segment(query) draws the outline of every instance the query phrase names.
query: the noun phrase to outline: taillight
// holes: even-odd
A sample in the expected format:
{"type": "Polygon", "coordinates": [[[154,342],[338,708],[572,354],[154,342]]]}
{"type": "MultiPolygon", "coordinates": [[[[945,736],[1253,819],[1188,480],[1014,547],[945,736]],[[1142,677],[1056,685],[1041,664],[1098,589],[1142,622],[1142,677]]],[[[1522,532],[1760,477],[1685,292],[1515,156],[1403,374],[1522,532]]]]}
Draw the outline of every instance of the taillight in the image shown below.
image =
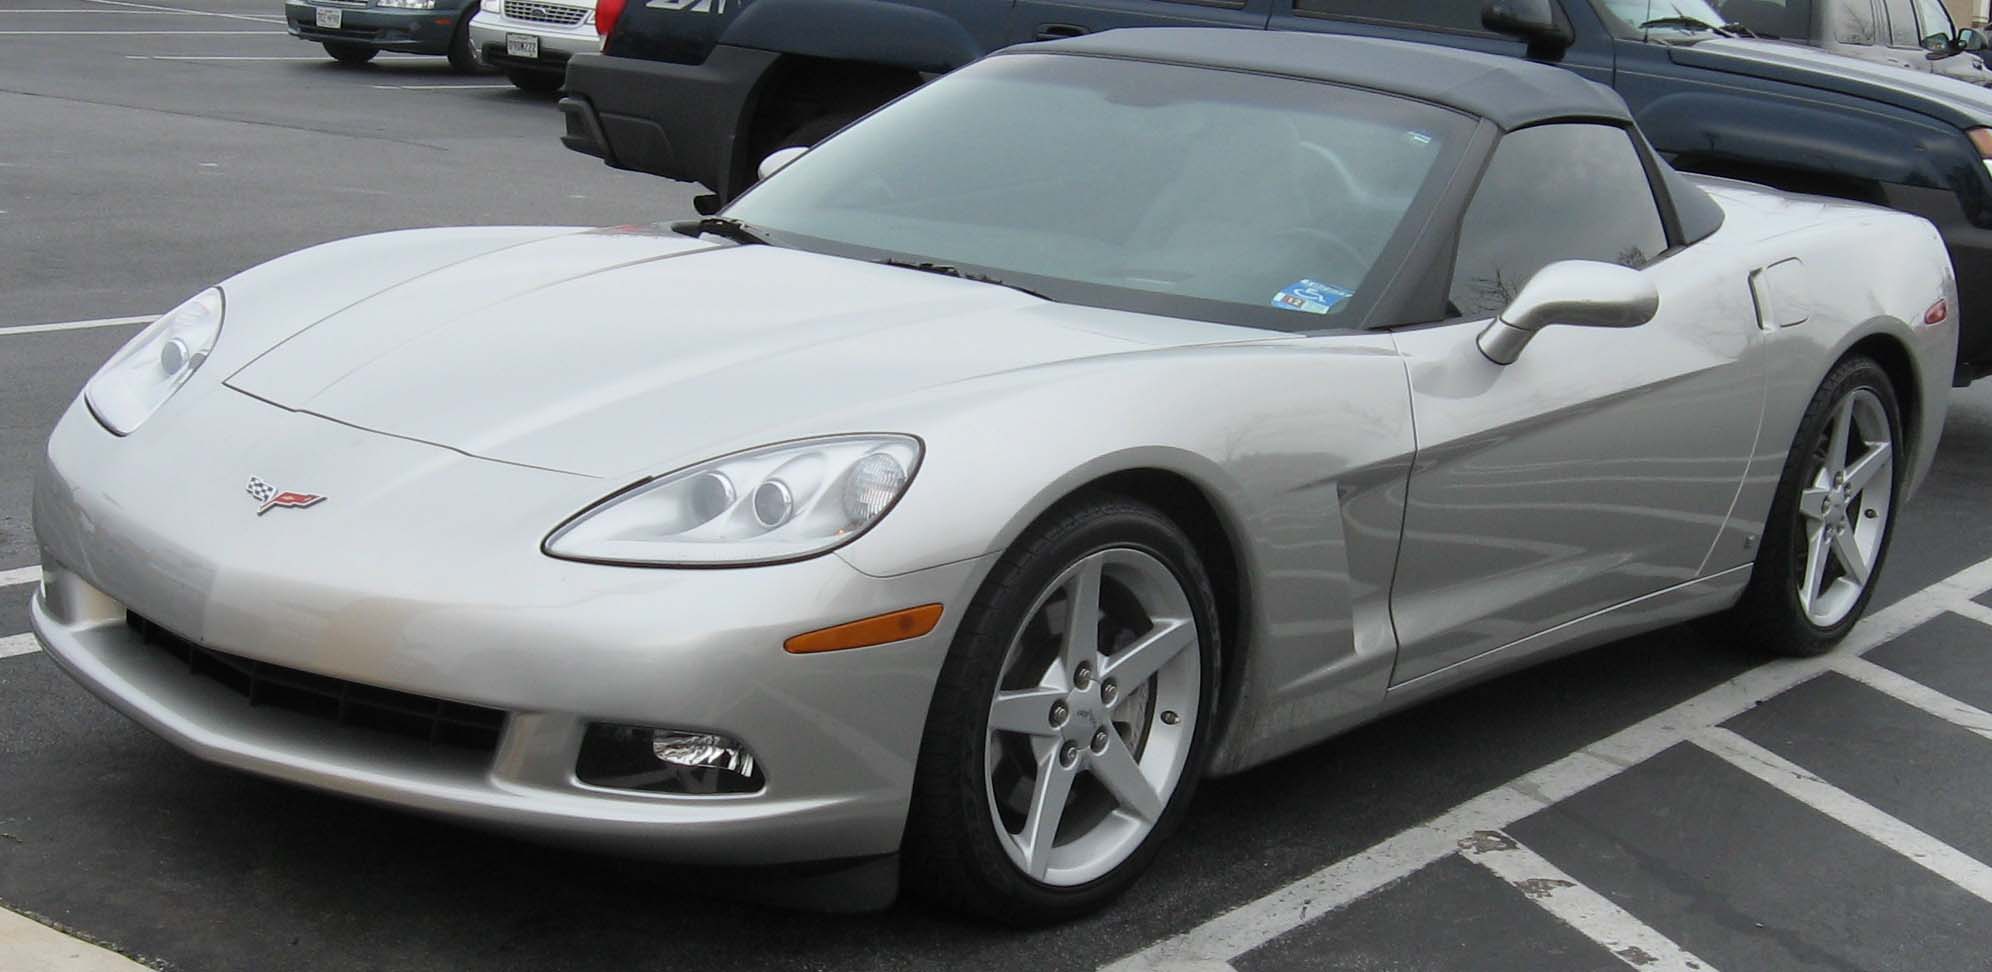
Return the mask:
{"type": "Polygon", "coordinates": [[[1927,325],[1934,325],[1944,322],[1949,317],[1949,311],[1947,299],[1940,299],[1929,307],[1922,322],[1927,325]]]}
{"type": "Polygon", "coordinates": [[[595,26],[599,36],[606,38],[624,10],[627,0],[597,0],[595,19],[595,26]]]}

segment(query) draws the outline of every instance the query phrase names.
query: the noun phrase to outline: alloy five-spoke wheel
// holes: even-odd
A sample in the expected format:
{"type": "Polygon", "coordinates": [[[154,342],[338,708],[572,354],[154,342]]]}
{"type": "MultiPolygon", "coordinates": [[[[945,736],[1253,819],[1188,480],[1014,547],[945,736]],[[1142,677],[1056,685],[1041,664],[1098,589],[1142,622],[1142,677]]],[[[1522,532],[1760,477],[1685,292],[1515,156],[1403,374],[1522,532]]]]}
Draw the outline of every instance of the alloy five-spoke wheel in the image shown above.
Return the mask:
{"type": "Polygon", "coordinates": [[[1060,575],[1041,595],[1009,649],[990,706],[985,754],[985,780],[992,821],[1012,862],[1032,879],[1059,886],[1079,885],[1098,878],[1128,858],[1153,829],[1181,776],[1197,722],[1201,683],[1197,626],[1184,588],[1158,559],[1135,548],[1110,548],[1087,555],[1060,575]]]}
{"type": "Polygon", "coordinates": [[[1859,602],[1876,570],[1893,506],[1893,431],[1888,413],[1874,390],[1859,386],[1837,404],[1815,454],[1815,470],[1796,504],[1804,539],[1796,596],[1811,623],[1826,629],[1843,621],[1859,602]]]}
{"type": "Polygon", "coordinates": [[[1220,647],[1216,597],[1194,542],[1160,511],[1128,498],[1101,496],[1067,503],[1028,531],[1002,556],[964,613],[936,686],[920,755],[903,859],[909,885],[955,908],[1015,924],[1033,925],[1069,919],[1100,907],[1135,881],[1179,818],[1196,784],[1213,713],[1220,647]]]}
{"type": "Polygon", "coordinates": [[[1874,590],[1887,550],[1903,472],[1902,427],[1896,391],[1885,370],[1870,358],[1855,356],[1840,361],[1824,380],[1804,413],[1784,467],[1748,588],[1734,611],[1712,620],[1717,632],[1749,646],[1787,655],[1819,655],[1829,650],[1858,622],[1874,590]]]}

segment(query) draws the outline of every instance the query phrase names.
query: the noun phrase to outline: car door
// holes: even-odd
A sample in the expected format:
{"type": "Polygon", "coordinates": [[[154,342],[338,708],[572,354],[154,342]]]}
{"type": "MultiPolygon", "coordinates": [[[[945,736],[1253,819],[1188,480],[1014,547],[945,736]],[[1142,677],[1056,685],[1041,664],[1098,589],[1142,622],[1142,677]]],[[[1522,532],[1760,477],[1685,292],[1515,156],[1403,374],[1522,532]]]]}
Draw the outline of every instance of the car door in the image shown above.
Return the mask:
{"type": "Polygon", "coordinates": [[[1889,63],[1923,73],[1933,73],[1933,66],[1921,44],[1924,33],[1918,22],[1911,0],[1879,0],[1886,17],[1887,29],[1886,38],[1887,50],[1884,57],[1889,63]]]}
{"type": "MultiPolygon", "coordinates": [[[[1520,40],[1486,30],[1480,22],[1485,0],[1274,0],[1270,29],[1360,35],[1443,45],[1517,57],[1525,56],[1528,46],[1520,40]]],[[[1611,40],[1589,8],[1560,7],[1564,20],[1571,24],[1577,39],[1556,63],[1607,86],[1613,82],[1614,54],[1611,40]]]]}
{"type": "Polygon", "coordinates": [[[1218,26],[1265,28],[1271,0],[1015,0],[1009,20],[1008,43],[1022,43],[1071,37],[1121,27],[1160,26],[1218,26]]]}
{"type": "MultiPolygon", "coordinates": [[[[1447,322],[1394,332],[1410,373],[1417,448],[1390,607],[1400,644],[1393,685],[1426,675],[1553,627],[1699,577],[1719,538],[1753,452],[1765,390],[1750,348],[1760,341],[1745,267],[1715,266],[1705,244],[1671,251],[1637,147],[1626,130],[1602,124],[1559,123],[1511,132],[1498,145],[1460,225],[1447,322]],[[1648,324],[1628,329],[1548,327],[1509,365],[1494,364],[1474,340],[1538,268],[1562,259],[1591,259],[1641,268],[1661,294],[1658,314],[1648,324]]],[[[1723,567],[1746,559],[1741,538],[1731,536],[1723,567]]]]}

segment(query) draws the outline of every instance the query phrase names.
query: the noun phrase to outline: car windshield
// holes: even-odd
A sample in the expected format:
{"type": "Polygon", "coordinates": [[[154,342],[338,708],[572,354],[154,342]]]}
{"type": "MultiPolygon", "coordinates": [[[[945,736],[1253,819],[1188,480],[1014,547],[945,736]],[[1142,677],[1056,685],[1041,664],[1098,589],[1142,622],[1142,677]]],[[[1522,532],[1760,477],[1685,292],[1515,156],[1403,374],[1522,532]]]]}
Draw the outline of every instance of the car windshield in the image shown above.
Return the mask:
{"type": "Polygon", "coordinates": [[[1425,103],[1337,86],[1237,72],[1094,57],[1031,54],[998,56],[935,83],[814,149],[731,205],[725,214],[774,243],[870,259],[889,259],[1021,286],[1055,300],[1286,330],[1354,327],[1384,272],[1379,262],[1433,182],[1452,170],[1473,118],[1425,103]]]}
{"type": "Polygon", "coordinates": [[[1621,32],[1648,35],[1655,32],[1705,37],[1712,35],[1730,21],[1707,0],[1593,0],[1603,13],[1623,28],[1621,32]]]}

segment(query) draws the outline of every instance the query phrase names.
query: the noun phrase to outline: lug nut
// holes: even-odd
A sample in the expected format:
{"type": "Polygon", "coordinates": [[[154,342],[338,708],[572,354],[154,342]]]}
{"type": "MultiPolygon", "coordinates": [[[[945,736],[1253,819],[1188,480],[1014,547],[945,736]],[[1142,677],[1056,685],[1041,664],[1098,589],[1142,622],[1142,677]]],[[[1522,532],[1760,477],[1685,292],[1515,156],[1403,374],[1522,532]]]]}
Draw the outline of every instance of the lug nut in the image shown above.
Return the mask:
{"type": "Polygon", "coordinates": [[[1091,665],[1083,662],[1076,669],[1073,677],[1074,687],[1083,690],[1089,687],[1092,681],[1093,673],[1091,665]]]}
{"type": "Polygon", "coordinates": [[[1104,751],[1108,744],[1109,738],[1107,731],[1103,728],[1096,731],[1092,740],[1092,748],[1096,753],[1104,751]]]}
{"type": "Polygon", "coordinates": [[[1072,765],[1077,761],[1079,754],[1079,747],[1077,743],[1069,742],[1065,744],[1061,754],[1061,762],[1068,767],[1072,765]]]}
{"type": "Polygon", "coordinates": [[[1062,701],[1057,701],[1050,708],[1050,724],[1055,727],[1064,724],[1069,714],[1068,705],[1062,701]]]}
{"type": "Polygon", "coordinates": [[[1114,703],[1117,695],[1117,686],[1114,680],[1108,679],[1102,682],[1101,691],[1101,696],[1103,703],[1110,705],[1114,703]]]}

